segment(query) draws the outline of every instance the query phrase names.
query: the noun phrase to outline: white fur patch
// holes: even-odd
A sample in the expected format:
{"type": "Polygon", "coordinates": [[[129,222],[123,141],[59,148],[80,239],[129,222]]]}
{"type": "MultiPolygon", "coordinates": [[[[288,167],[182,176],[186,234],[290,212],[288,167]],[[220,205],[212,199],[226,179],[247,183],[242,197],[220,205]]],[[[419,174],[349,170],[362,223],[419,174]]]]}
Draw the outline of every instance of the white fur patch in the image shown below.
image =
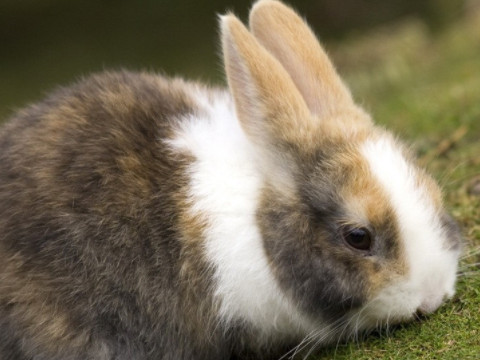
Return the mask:
{"type": "Polygon", "coordinates": [[[458,252],[445,249],[446,235],[441,226],[438,212],[428,194],[427,190],[419,186],[415,168],[407,162],[398,145],[389,137],[366,141],[361,150],[368,161],[372,172],[389,196],[395,211],[400,231],[400,240],[403,245],[407,264],[409,272],[407,278],[382,291],[375,300],[367,306],[366,313],[372,312],[376,319],[387,321],[387,317],[399,320],[410,318],[418,308],[430,313],[442,303],[444,297],[453,296],[458,258],[458,252]]]}
{"type": "Polygon", "coordinates": [[[170,145],[179,150],[188,152],[194,155],[196,160],[190,168],[191,183],[190,194],[193,212],[206,218],[208,223],[205,235],[205,249],[207,257],[215,269],[216,291],[215,295],[220,304],[220,317],[225,321],[239,320],[248,322],[266,336],[273,333],[294,334],[302,334],[313,329],[312,325],[298,313],[279,288],[268,264],[260,234],[256,224],[256,213],[260,188],[263,180],[257,167],[253,148],[245,136],[236,118],[232,101],[227,93],[219,92],[212,96],[197,89],[194,98],[202,111],[199,117],[192,116],[183,121],[175,139],[169,141],[170,145]]]}

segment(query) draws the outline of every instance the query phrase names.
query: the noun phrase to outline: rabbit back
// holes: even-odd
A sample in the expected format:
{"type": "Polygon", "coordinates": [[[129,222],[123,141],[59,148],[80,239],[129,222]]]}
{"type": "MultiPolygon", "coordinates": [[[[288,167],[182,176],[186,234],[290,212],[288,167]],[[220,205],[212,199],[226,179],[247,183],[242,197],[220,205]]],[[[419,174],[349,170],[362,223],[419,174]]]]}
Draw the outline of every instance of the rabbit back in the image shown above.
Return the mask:
{"type": "MultiPolygon", "coordinates": [[[[185,334],[200,334],[197,327],[208,328],[211,317],[209,270],[199,254],[198,244],[181,242],[187,233],[194,235],[201,227],[182,214],[186,201],[184,189],[188,181],[184,171],[190,160],[187,156],[172,153],[164,141],[182,118],[197,111],[194,103],[186,92],[187,85],[182,80],[167,80],[159,76],[123,71],[93,76],[71,87],[59,89],[44,101],[20,112],[4,126],[0,135],[0,260],[3,265],[0,275],[0,333],[3,338],[0,347],[1,359],[30,359],[111,359],[159,358],[187,358],[201,355],[204,342],[185,334]]],[[[208,336],[215,338],[213,329],[208,336]]]]}

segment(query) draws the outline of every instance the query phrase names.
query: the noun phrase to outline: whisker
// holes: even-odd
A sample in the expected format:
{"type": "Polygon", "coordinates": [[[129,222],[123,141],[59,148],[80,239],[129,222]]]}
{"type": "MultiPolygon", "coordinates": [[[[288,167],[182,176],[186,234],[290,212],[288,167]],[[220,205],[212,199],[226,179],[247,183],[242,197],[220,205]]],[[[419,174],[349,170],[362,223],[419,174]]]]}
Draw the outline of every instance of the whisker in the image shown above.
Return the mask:
{"type": "MultiPolygon", "coordinates": [[[[353,322],[353,317],[352,317],[346,321],[339,335],[336,343],[335,350],[334,354],[336,355],[336,353],[345,333],[349,327],[353,322]]],[[[346,336],[347,340],[348,338],[351,334],[347,335],[346,336]]]]}
{"type": "Polygon", "coordinates": [[[334,333],[337,333],[339,329],[342,329],[348,321],[345,317],[344,315],[343,317],[338,320],[343,320],[341,321],[336,321],[337,324],[327,333],[326,333],[313,344],[303,358],[303,360],[307,359],[323,341],[329,336],[334,333]]]}
{"type": "Polygon", "coordinates": [[[361,325],[366,317],[366,315],[362,320],[362,316],[366,311],[369,307],[373,306],[376,299],[374,299],[352,316],[350,316],[350,319],[345,323],[343,328],[337,341],[335,349],[335,355],[340,345],[340,341],[344,339],[345,332],[349,329],[349,333],[345,337],[346,340],[350,339],[354,339],[358,344],[359,338],[361,325]]]}
{"type": "Polygon", "coordinates": [[[478,267],[480,266],[480,262],[475,262],[477,263],[472,263],[468,264],[470,263],[462,264],[460,267],[460,269],[462,269],[474,267],[478,267]]]}
{"type": "Polygon", "coordinates": [[[454,185],[456,180],[458,179],[451,179],[453,174],[460,168],[468,164],[468,162],[467,161],[463,161],[453,166],[454,167],[444,169],[444,171],[438,176],[438,180],[439,184],[441,184],[442,187],[446,187],[446,185],[454,185]]]}
{"type": "Polygon", "coordinates": [[[282,360],[289,356],[289,359],[293,359],[297,354],[299,352],[306,346],[306,344],[310,343],[315,336],[321,330],[315,329],[308,334],[302,339],[300,343],[283,355],[279,360],[282,360]]]}
{"type": "Polygon", "coordinates": [[[465,277],[470,276],[476,276],[480,275],[480,271],[466,271],[468,272],[458,273],[456,274],[459,276],[465,277]]]}
{"type": "Polygon", "coordinates": [[[318,344],[322,342],[326,339],[332,334],[335,333],[345,320],[343,316],[342,317],[338,319],[331,325],[330,326],[328,330],[322,334],[321,334],[324,329],[317,331],[314,336],[311,337],[308,342],[305,342],[301,348],[297,350],[299,352],[306,348],[310,344],[314,341],[315,341],[314,345],[311,347],[315,347],[318,344]]]}
{"type": "Polygon", "coordinates": [[[467,259],[471,257],[473,257],[480,254],[480,247],[479,247],[471,250],[467,253],[461,256],[460,259],[461,260],[467,259]]]}
{"type": "MultiPolygon", "coordinates": [[[[373,331],[378,331],[379,336],[391,336],[392,330],[392,319],[395,319],[394,309],[389,311],[385,319],[377,319],[375,324],[365,327],[368,323],[369,315],[369,311],[376,306],[381,298],[378,296],[370,301],[364,306],[354,313],[348,313],[338,319],[327,327],[313,330],[302,339],[300,343],[283,355],[279,360],[289,359],[293,359],[302,353],[302,359],[306,359],[321,345],[327,340],[335,337],[336,343],[334,353],[334,358],[343,340],[359,342],[361,338],[365,337],[373,331]]],[[[418,319],[418,315],[414,313],[414,318],[418,319]]]]}
{"type": "MultiPolygon", "coordinates": [[[[326,330],[322,328],[320,329],[315,329],[313,330],[305,336],[299,344],[290,350],[282,356],[279,360],[285,359],[287,357],[290,359],[292,359],[317,337],[322,331],[326,330]]],[[[335,325],[336,322],[342,320],[340,319],[333,324],[331,325],[335,325]]]]}
{"type": "Polygon", "coordinates": [[[386,335],[387,337],[390,336],[391,332],[390,334],[390,323],[389,323],[391,315],[391,309],[388,313],[386,320],[386,335]]]}
{"type": "Polygon", "coordinates": [[[476,174],[469,173],[471,174],[466,174],[456,179],[454,179],[449,182],[444,184],[443,188],[445,188],[453,186],[459,184],[457,183],[462,183],[472,178],[476,175],[478,174],[474,173],[476,174]]]}

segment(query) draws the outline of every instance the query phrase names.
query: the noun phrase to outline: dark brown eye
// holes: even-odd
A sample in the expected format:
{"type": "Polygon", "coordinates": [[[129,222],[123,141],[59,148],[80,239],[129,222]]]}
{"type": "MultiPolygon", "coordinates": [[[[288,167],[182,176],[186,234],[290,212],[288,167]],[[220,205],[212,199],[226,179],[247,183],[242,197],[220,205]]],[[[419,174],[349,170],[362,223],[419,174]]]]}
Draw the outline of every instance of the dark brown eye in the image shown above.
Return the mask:
{"type": "Polygon", "coordinates": [[[358,250],[365,251],[371,250],[372,242],[372,238],[370,232],[365,228],[355,228],[347,227],[343,229],[343,237],[346,242],[352,247],[358,250]]]}

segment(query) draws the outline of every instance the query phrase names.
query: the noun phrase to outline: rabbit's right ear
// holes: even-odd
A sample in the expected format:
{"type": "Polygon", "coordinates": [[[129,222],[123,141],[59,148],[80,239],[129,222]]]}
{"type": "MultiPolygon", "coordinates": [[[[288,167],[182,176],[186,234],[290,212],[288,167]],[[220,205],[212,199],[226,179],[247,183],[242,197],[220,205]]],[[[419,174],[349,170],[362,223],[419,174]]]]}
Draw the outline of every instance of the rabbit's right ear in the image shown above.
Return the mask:
{"type": "Polygon", "coordinates": [[[349,91],[343,83],[330,60],[307,23],[300,18],[293,10],[279,1],[273,0],[260,0],[253,7],[250,13],[249,25],[252,32],[261,44],[280,62],[290,75],[301,93],[312,113],[321,116],[339,112],[338,108],[354,105],[349,91]]]}
{"type": "Polygon", "coordinates": [[[222,44],[227,80],[233,97],[238,118],[243,128],[251,140],[262,148],[275,146],[279,144],[303,144],[314,143],[318,124],[313,121],[307,106],[303,98],[287,72],[279,62],[262,46],[258,42],[242,23],[233,15],[226,15],[221,17],[222,44]]]}

